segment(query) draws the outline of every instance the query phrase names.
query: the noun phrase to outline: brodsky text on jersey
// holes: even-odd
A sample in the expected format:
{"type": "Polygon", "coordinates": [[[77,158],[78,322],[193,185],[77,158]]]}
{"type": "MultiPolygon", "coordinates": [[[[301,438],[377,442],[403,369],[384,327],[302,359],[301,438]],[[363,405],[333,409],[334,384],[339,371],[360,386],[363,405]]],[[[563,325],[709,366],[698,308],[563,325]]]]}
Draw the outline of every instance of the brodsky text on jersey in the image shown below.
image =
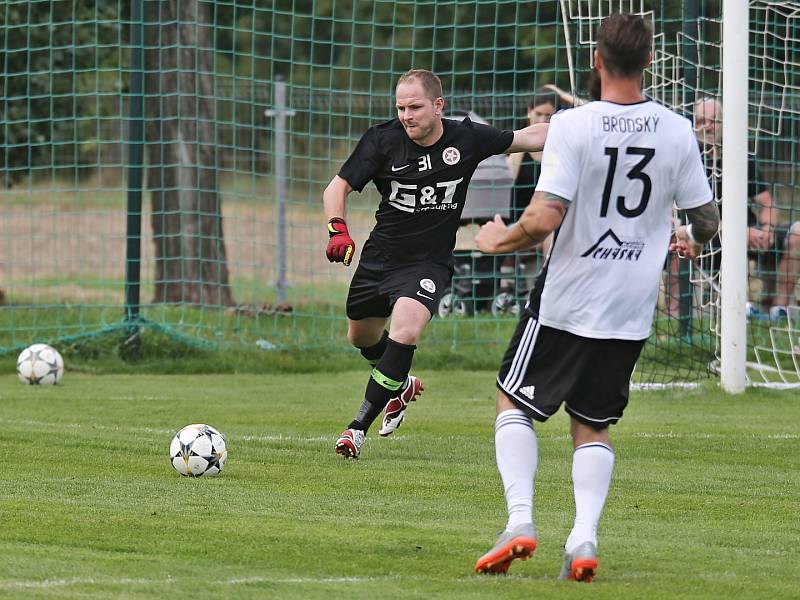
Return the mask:
{"type": "Polygon", "coordinates": [[[656,132],[659,120],[655,115],[647,117],[620,117],[604,115],[602,118],[602,128],[604,132],[623,133],[656,132]]]}

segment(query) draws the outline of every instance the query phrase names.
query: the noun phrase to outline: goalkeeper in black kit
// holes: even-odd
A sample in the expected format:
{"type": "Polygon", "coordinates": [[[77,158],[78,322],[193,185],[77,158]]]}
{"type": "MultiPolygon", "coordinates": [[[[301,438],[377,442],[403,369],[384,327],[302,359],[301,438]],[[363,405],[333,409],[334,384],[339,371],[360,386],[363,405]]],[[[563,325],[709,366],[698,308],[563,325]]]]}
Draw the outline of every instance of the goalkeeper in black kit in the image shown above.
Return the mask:
{"type": "Polygon", "coordinates": [[[416,343],[431,318],[453,274],[453,250],[469,183],[479,163],[493,154],[542,150],[548,126],[540,123],[515,131],[501,130],[469,120],[458,121],[443,118],[444,103],[440,78],[428,70],[410,70],[400,77],[395,90],[397,118],[369,128],[347,161],[322,194],[329,238],[326,254],[330,261],[349,265],[357,249],[345,221],[347,196],[354,190],[361,191],[372,180],[381,195],[375,226],[365,244],[351,282],[346,305],[349,342],[357,348],[373,368],[357,413],[335,442],[335,452],[346,458],[358,458],[369,427],[385,409],[379,434],[387,437],[401,425],[408,405],[424,391],[422,380],[410,374],[416,343]]]}

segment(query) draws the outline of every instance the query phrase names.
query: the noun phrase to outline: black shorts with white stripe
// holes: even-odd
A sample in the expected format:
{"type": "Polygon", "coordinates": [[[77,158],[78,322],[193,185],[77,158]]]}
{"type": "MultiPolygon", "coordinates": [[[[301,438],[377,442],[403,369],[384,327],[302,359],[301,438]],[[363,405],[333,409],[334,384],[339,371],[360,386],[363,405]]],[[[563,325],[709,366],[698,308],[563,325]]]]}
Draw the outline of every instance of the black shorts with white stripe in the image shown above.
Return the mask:
{"type": "Polygon", "coordinates": [[[617,422],[621,418],[628,401],[630,379],[633,369],[646,340],[597,339],[584,337],[540,324],[536,317],[525,311],[519,322],[503,359],[497,379],[497,387],[506,394],[516,406],[534,419],[543,422],[556,413],[563,402],[567,413],[580,422],[599,430],[617,422]]]}

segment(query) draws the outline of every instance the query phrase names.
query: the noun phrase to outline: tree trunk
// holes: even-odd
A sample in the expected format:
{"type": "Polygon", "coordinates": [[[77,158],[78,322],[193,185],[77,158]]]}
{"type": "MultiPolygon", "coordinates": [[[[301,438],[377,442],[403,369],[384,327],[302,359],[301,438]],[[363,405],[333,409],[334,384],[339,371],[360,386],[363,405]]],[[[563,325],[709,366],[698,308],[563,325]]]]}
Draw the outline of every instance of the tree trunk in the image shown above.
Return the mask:
{"type": "Polygon", "coordinates": [[[208,306],[233,305],[222,225],[221,199],[217,182],[213,85],[214,69],[214,46],[213,27],[209,22],[208,3],[197,0],[161,0],[146,3],[145,28],[145,111],[148,154],[148,188],[151,194],[153,231],[156,261],[154,302],[177,302],[208,306]]]}

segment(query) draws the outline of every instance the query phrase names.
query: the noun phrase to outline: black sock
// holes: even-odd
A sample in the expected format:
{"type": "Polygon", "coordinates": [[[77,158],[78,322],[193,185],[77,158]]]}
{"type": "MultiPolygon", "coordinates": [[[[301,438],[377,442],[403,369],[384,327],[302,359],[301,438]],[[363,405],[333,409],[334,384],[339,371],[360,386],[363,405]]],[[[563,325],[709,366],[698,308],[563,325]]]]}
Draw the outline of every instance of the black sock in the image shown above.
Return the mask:
{"type": "Polygon", "coordinates": [[[386,350],[388,337],[388,331],[384,330],[382,337],[376,344],[368,347],[359,348],[361,354],[370,364],[373,368],[375,367],[386,350]]]}
{"type": "Polygon", "coordinates": [[[374,369],[366,387],[365,396],[356,418],[349,427],[366,431],[383,410],[390,399],[398,394],[409,373],[416,345],[404,345],[387,337],[386,341],[387,346],[383,355],[374,369]]]}

